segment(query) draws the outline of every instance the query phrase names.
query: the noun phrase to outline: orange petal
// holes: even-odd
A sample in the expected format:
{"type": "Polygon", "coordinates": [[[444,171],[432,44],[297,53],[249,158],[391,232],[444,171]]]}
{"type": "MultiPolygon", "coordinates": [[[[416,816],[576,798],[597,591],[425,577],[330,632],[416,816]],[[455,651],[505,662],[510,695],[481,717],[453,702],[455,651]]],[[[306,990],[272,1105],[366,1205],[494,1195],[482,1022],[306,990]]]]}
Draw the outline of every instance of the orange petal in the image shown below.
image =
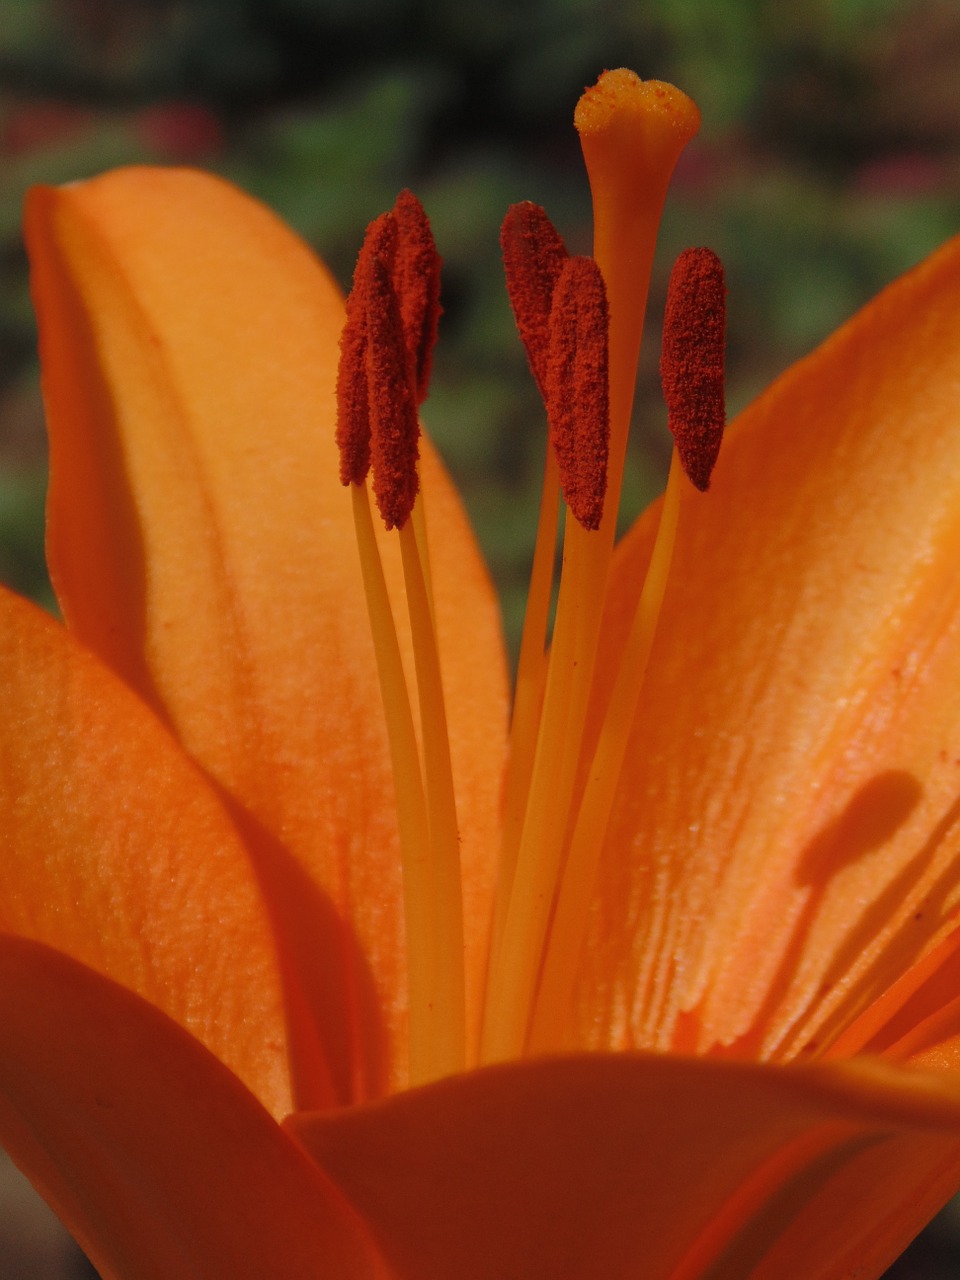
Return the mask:
{"type": "MultiPolygon", "coordinates": [[[[291,1117],[287,1124],[357,1206],[402,1280],[487,1280],[493,1276],[522,1276],[527,1280],[633,1280],[715,1280],[748,1274],[802,1280],[853,1274],[834,1267],[812,1224],[806,1240],[793,1230],[794,1221],[851,1221],[892,1258],[916,1232],[917,1188],[940,1177],[945,1160],[960,1170],[960,1090],[944,1088],[936,1077],[889,1069],[866,1060],[835,1067],[787,1068],[648,1055],[620,1055],[519,1062],[445,1080],[365,1108],[329,1115],[291,1117]],[[870,1182],[847,1177],[871,1151],[870,1182]],[[781,1270],[754,1270],[774,1250],[781,1270]],[[788,1257],[777,1243],[788,1233],[794,1250],[788,1257]]],[[[845,1249],[856,1241],[831,1235],[830,1249],[845,1249]]]]}
{"type": "Polygon", "coordinates": [[[194,1280],[214,1276],[242,1280],[294,1280],[327,1274],[340,1280],[386,1280],[388,1273],[350,1206],[227,1069],[161,1013],[112,982],[36,943],[0,935],[0,1138],[79,1241],[107,1280],[194,1280]]]}
{"type": "Polygon", "coordinates": [[[267,915],[247,852],[205,778],[141,701],[49,616],[0,587],[0,828],[3,832],[3,859],[0,874],[0,930],[48,944],[132,989],[176,1019],[230,1067],[278,1117],[291,1109],[279,967],[267,915]]]}
{"type": "MultiPolygon", "coordinates": [[[[49,546],[52,573],[69,626],[169,718],[186,748],[237,801],[303,986],[302,1005],[313,1009],[342,1099],[367,1095],[402,1079],[405,982],[399,860],[389,760],[348,497],[337,481],[333,398],[342,304],[338,289],[307,248],[262,207],[218,179],[187,171],[133,169],[58,191],[33,192],[27,226],[40,328],[52,458],[49,546]]],[[[461,798],[470,969],[480,975],[506,706],[496,602],[459,505],[429,453],[424,478],[456,774],[461,798]]],[[[390,546],[390,581],[401,581],[396,547],[390,546]]]]}
{"type": "MultiPolygon", "coordinates": [[[[956,826],[960,813],[960,445],[956,390],[960,377],[960,245],[959,239],[898,282],[744,412],[727,435],[709,495],[686,494],[671,577],[610,837],[579,996],[582,1039],[609,1046],[730,1047],[734,1053],[788,1056],[824,1045],[948,930],[960,904],[956,826]]],[[[609,609],[614,636],[598,667],[609,672],[650,546],[653,512],[622,546],[609,609]]]]}
{"type": "MultiPolygon", "coordinates": [[[[866,1280],[883,1275],[909,1242],[945,1204],[960,1184],[960,1146],[955,1135],[902,1133],[873,1144],[868,1142],[821,1183],[820,1192],[798,1207],[794,1215],[750,1274],[751,1280],[842,1280],[854,1276],[866,1280]]],[[[721,1271],[709,1277],[714,1280],[736,1272],[721,1271]]]]}

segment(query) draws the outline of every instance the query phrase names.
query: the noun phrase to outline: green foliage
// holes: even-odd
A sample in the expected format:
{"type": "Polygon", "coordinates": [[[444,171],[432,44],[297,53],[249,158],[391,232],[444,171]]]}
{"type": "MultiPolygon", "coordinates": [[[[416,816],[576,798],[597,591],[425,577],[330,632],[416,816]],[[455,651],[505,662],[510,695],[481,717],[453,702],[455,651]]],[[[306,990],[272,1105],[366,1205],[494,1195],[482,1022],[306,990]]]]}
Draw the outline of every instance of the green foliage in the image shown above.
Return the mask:
{"type": "Polygon", "coordinates": [[[43,506],[46,482],[44,470],[33,469],[26,472],[0,475],[0,580],[22,593],[52,605],[52,600],[43,555],[43,506]]]}
{"type": "MultiPolygon", "coordinates": [[[[736,408],[888,281],[952,232],[960,221],[960,110],[942,51],[960,27],[936,0],[728,0],[485,0],[458,6],[437,0],[102,0],[95,3],[8,0],[0,30],[0,340],[0,467],[20,472],[42,466],[42,446],[3,434],[30,378],[32,332],[23,257],[16,240],[19,205],[29,182],[70,180],[131,160],[199,163],[218,170],[269,203],[319,248],[346,287],[364,226],[406,185],[416,188],[429,211],[445,263],[444,316],[433,391],[424,415],[467,499],[506,601],[522,596],[542,464],[543,412],[514,333],[500,275],[497,233],[506,205],[525,198],[544,204],[574,250],[589,251],[589,199],[570,118],[577,94],[603,66],[632,65],[643,75],[675,80],[690,91],[704,111],[704,131],[682,161],[664,225],[637,394],[637,431],[625,487],[625,513],[633,515],[657,488],[668,454],[656,374],[659,317],[670,260],[687,243],[711,243],[728,269],[730,402],[736,408]]],[[[4,575],[19,582],[37,580],[16,567],[37,531],[36,495],[6,502],[4,575]]]]}

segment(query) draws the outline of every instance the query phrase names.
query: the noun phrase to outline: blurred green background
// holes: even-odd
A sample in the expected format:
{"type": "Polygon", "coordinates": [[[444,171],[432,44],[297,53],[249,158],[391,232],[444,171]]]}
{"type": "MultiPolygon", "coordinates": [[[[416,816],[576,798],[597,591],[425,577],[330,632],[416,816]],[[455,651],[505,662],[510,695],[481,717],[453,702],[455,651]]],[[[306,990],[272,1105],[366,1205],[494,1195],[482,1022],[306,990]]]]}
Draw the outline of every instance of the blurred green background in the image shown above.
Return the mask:
{"type": "MultiPolygon", "coordinates": [[[[589,250],[589,200],[571,117],[577,95],[605,67],[623,65],[686,88],[703,110],[704,128],[680,163],[664,223],[637,399],[637,425],[625,493],[627,520],[660,488],[670,450],[656,376],[663,292],[672,257],[687,244],[709,244],[725,259],[729,289],[729,396],[733,411],[885,284],[960,228],[960,4],[948,0],[470,0],[56,0],[0,0],[0,579],[49,603],[41,546],[45,458],[33,325],[18,220],[24,191],[33,181],[61,182],[134,161],[195,164],[222,173],[264,199],[315,244],[347,285],[363,227],[407,185],[425,202],[445,264],[443,320],[432,395],[423,413],[461,487],[501,590],[509,632],[517,634],[532,539],[543,446],[543,414],[512,325],[498,264],[498,226],[508,204],[527,198],[545,205],[572,249],[589,250]]],[[[34,1235],[15,1257],[17,1223],[29,1222],[0,1194],[0,1233],[7,1219],[8,1253],[0,1256],[3,1280],[85,1274],[58,1242],[48,1271],[34,1235]]],[[[927,1280],[959,1274],[960,1248],[948,1213],[889,1275],[927,1280]]]]}

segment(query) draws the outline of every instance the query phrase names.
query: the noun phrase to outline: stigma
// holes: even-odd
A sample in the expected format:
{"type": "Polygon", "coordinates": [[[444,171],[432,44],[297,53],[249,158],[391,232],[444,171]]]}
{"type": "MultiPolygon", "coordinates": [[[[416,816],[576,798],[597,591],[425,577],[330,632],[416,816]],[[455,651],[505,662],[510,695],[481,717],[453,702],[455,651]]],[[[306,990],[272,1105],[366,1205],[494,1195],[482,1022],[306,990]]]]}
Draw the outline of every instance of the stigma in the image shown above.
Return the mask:
{"type": "Polygon", "coordinates": [[[418,472],[419,406],[426,396],[440,309],[440,261],[425,212],[409,191],[367,228],[347,303],[337,387],[340,479],[350,488],[393,765],[400,835],[407,931],[411,1082],[425,1081],[474,1064],[563,1048],[591,896],[656,628],[684,502],[704,499],[719,452],[725,419],[723,400],[725,289],[720,261],[706,248],[682,253],[670,281],[660,374],[675,448],[646,580],[637,584],[633,620],[613,683],[595,679],[640,343],[656,235],[671,170],[700,123],[696,107],[678,90],[622,70],[606,73],[582,97],[575,114],[595,204],[593,255],[571,255],[545,211],[527,201],[510,207],[500,230],[507,292],[547,423],[543,493],[517,675],[505,777],[497,895],[483,1008],[467,1008],[463,975],[463,917],[456,800],[433,615],[430,566],[418,472]],[[371,522],[369,479],[380,519],[399,536],[416,678],[412,680],[400,660],[396,623],[371,522]],[[563,565],[555,582],[557,524],[563,525],[563,565]]]}

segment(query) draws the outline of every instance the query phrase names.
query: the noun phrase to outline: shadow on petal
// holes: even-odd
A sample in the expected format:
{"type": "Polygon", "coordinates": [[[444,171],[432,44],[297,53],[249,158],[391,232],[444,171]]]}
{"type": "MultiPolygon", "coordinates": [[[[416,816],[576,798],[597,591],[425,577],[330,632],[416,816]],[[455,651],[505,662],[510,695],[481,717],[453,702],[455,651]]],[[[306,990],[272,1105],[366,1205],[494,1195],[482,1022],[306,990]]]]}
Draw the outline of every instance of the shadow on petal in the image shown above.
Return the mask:
{"type": "Polygon", "coordinates": [[[303,1154],[233,1074],[167,1017],[132,993],[42,945],[0,935],[0,1138],[108,1280],[195,1280],[223,1275],[235,1280],[299,1280],[324,1273],[340,1280],[386,1280],[388,1274],[364,1228],[340,1192],[303,1154]]]}

